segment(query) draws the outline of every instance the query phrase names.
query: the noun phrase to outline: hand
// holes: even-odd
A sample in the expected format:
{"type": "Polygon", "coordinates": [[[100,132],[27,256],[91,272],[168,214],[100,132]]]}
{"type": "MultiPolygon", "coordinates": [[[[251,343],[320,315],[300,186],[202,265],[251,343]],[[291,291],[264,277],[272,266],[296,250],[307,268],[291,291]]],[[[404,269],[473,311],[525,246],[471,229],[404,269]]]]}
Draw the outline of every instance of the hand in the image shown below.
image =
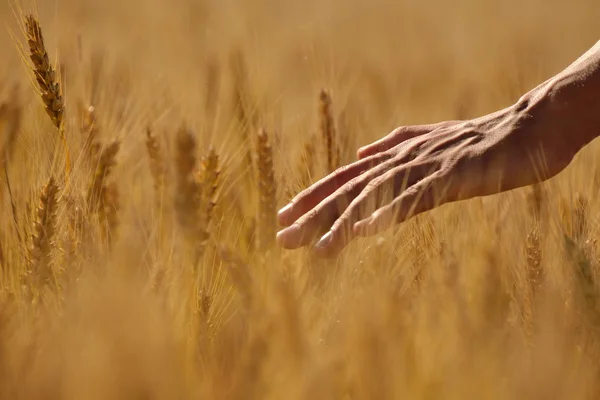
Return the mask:
{"type": "Polygon", "coordinates": [[[336,254],[356,236],[367,236],[375,234],[413,216],[449,202],[493,194],[545,180],[559,172],[570,162],[575,152],[565,151],[563,143],[552,135],[552,118],[537,118],[534,106],[524,100],[511,107],[483,117],[467,121],[448,121],[430,125],[401,127],[380,140],[358,150],[358,161],[340,168],[297,195],[278,215],[279,223],[287,228],[277,234],[278,243],[285,248],[291,249],[311,244],[319,235],[326,232],[313,249],[318,256],[331,256],[336,254]]]}

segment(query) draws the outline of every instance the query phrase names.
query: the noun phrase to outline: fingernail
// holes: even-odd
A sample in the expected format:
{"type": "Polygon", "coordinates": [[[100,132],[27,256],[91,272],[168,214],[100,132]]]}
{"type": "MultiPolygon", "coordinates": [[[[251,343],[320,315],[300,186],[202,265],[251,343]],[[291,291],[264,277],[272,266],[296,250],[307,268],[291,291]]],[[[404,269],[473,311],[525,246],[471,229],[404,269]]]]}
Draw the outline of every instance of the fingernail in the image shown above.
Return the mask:
{"type": "Polygon", "coordinates": [[[291,203],[279,210],[278,214],[278,218],[281,219],[285,219],[285,218],[291,209],[292,205],[291,203]]]}
{"type": "Polygon", "coordinates": [[[289,238],[294,235],[294,233],[298,230],[297,226],[293,225],[278,232],[276,236],[276,239],[277,243],[281,245],[286,246],[286,243],[290,241],[289,238]]]}
{"type": "Polygon", "coordinates": [[[331,241],[332,237],[332,233],[330,232],[328,232],[320,238],[320,239],[315,246],[315,248],[320,249],[326,247],[331,241]]]}

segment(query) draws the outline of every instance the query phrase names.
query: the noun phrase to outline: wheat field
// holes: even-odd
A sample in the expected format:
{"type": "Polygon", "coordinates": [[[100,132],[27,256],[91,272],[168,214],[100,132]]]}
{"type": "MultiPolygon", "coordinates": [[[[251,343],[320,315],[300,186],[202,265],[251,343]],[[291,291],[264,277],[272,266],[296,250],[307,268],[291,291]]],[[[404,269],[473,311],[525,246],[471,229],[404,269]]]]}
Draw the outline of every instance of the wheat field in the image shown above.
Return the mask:
{"type": "Polygon", "coordinates": [[[357,239],[335,259],[316,259],[308,249],[286,251],[275,246],[276,211],[301,190],[335,167],[355,160],[355,150],[399,126],[475,117],[509,105],[525,92],[565,67],[597,41],[600,3],[595,0],[459,0],[454,2],[401,0],[127,0],[45,0],[33,3],[1,2],[0,11],[5,27],[0,39],[0,397],[10,399],[586,399],[600,396],[600,221],[598,143],[593,142],[558,176],[538,186],[446,205],[374,237],[357,239]]]}

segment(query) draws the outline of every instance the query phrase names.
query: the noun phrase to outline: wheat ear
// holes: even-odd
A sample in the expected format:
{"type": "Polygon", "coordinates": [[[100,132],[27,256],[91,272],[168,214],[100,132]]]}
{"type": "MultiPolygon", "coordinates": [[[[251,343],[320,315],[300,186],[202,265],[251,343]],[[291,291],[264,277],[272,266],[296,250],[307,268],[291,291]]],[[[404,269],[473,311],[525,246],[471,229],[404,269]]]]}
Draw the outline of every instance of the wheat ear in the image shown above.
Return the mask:
{"type": "Polygon", "coordinates": [[[37,18],[30,14],[25,16],[25,31],[30,53],[30,58],[33,64],[33,70],[40,93],[42,99],[45,105],[45,109],[55,127],[58,129],[64,148],[66,160],[66,172],[68,177],[71,168],[70,161],[70,155],[64,133],[63,119],[64,115],[64,103],[60,84],[56,76],[55,70],[50,62],[44,41],[41,27],[37,18]]]}
{"type": "Polygon", "coordinates": [[[196,164],[196,140],[190,131],[182,127],[178,132],[176,138],[176,157],[175,161],[176,171],[176,190],[174,198],[174,206],[177,220],[182,230],[190,241],[195,242],[198,238],[197,222],[194,216],[198,214],[199,196],[200,191],[198,183],[194,176],[194,172],[196,164]]]}
{"type": "Polygon", "coordinates": [[[99,133],[98,120],[95,109],[92,105],[82,110],[83,115],[82,118],[81,131],[84,137],[84,151],[90,164],[96,166],[101,149],[101,146],[98,140],[99,133]]]}
{"type": "Polygon", "coordinates": [[[213,147],[211,147],[207,156],[201,161],[200,170],[198,174],[198,179],[201,189],[201,198],[199,210],[199,231],[201,235],[201,244],[203,247],[210,234],[210,226],[212,222],[214,207],[216,206],[220,172],[219,167],[219,159],[218,155],[213,147]]]}
{"type": "Polygon", "coordinates": [[[163,155],[159,141],[150,128],[147,128],[146,133],[146,139],[145,143],[150,167],[150,171],[152,176],[155,195],[157,201],[160,205],[162,197],[165,180],[165,176],[166,170],[163,155]]]}
{"type": "Polygon", "coordinates": [[[328,172],[332,172],[339,166],[339,148],[336,141],[336,135],[335,126],[332,109],[332,100],[330,95],[326,90],[321,90],[319,98],[319,106],[320,128],[322,139],[324,141],[326,150],[328,172]]]}
{"type": "Polygon", "coordinates": [[[29,271],[30,277],[34,280],[36,288],[40,289],[45,285],[53,286],[55,281],[51,265],[51,252],[54,240],[58,201],[57,203],[58,187],[52,176],[42,190],[40,195],[40,199],[33,228],[32,241],[29,254],[29,271]]]}
{"type": "Polygon", "coordinates": [[[529,210],[533,220],[533,225],[526,239],[526,255],[529,274],[529,279],[534,293],[538,290],[542,283],[544,271],[543,271],[541,263],[542,259],[540,235],[541,213],[542,209],[543,193],[541,187],[538,185],[534,185],[528,199],[529,210]]]}
{"type": "Polygon", "coordinates": [[[260,228],[258,234],[259,249],[266,250],[271,246],[275,239],[276,227],[276,198],[277,186],[275,178],[273,163],[272,150],[267,132],[263,129],[258,132],[257,143],[257,161],[259,205],[259,212],[258,219],[260,228]]]}
{"type": "Polygon", "coordinates": [[[116,164],[116,157],[120,148],[120,141],[115,140],[101,153],[95,173],[88,191],[88,206],[91,211],[97,213],[100,219],[103,236],[110,241],[116,229],[117,221],[116,212],[118,205],[118,192],[115,183],[107,183],[107,180],[116,164]]]}

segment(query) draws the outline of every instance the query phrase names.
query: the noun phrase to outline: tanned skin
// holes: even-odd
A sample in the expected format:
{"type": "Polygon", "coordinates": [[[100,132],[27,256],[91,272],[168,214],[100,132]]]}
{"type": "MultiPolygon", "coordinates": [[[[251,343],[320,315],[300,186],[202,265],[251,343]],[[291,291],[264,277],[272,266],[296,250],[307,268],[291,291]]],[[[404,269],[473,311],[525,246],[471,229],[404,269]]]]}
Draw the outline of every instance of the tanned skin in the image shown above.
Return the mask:
{"type": "Polygon", "coordinates": [[[594,46],[567,68],[522,96],[515,104],[491,114],[465,121],[446,121],[430,125],[406,126],[398,128],[383,138],[358,150],[358,161],[340,168],[298,194],[278,215],[279,223],[285,228],[278,233],[277,240],[282,247],[292,249],[310,245],[317,256],[335,256],[355,237],[374,235],[417,214],[425,212],[446,203],[494,194],[547,180],[566,168],[577,153],[600,134],[600,41],[594,46]]]}

